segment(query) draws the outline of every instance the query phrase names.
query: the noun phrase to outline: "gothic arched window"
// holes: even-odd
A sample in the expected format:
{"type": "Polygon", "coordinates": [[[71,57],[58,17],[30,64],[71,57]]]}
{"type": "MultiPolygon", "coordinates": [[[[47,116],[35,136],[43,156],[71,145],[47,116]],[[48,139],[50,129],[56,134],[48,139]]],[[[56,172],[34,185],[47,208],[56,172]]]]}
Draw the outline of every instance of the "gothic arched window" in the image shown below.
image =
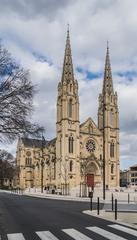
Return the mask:
{"type": "Polygon", "coordinates": [[[59,145],[60,155],[61,153],[61,146],[62,142],[61,137],[60,135],[60,141],[59,145]]]}
{"type": "Polygon", "coordinates": [[[111,164],[111,174],[115,173],[114,172],[114,164],[111,164]]]}
{"type": "Polygon", "coordinates": [[[114,142],[111,142],[110,147],[110,157],[114,157],[114,142]]]}
{"type": "Polygon", "coordinates": [[[56,162],[54,160],[53,169],[53,178],[55,181],[56,177],[56,162]]]}
{"type": "Polygon", "coordinates": [[[72,84],[70,84],[70,93],[72,90],[72,84]]]}
{"type": "Polygon", "coordinates": [[[72,172],[73,170],[73,161],[71,159],[69,166],[69,171],[72,172]]]}
{"type": "Polygon", "coordinates": [[[32,158],[26,158],[26,166],[28,166],[32,165],[32,158]]]}
{"type": "Polygon", "coordinates": [[[111,109],[110,114],[110,126],[113,127],[113,109],[111,109]]]}
{"type": "Polygon", "coordinates": [[[63,118],[63,100],[61,100],[61,105],[60,114],[60,118],[63,118]]]}
{"type": "Polygon", "coordinates": [[[70,136],[69,139],[69,153],[73,153],[73,142],[74,140],[72,136],[70,136]]]}
{"type": "Polygon", "coordinates": [[[25,159],[25,164],[28,165],[28,158],[25,159]]]}
{"type": "Polygon", "coordinates": [[[72,99],[70,99],[68,105],[68,115],[71,119],[72,117],[72,99]]]}
{"type": "Polygon", "coordinates": [[[32,165],[32,158],[29,158],[29,164],[32,165]]]}

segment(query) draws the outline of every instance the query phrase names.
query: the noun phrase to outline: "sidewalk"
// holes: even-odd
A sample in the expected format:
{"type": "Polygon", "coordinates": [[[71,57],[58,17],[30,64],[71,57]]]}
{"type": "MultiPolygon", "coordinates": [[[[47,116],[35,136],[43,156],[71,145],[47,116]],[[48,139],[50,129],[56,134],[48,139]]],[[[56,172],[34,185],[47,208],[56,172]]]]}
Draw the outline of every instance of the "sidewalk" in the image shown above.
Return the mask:
{"type": "Polygon", "coordinates": [[[83,198],[77,197],[66,195],[67,196],[63,195],[50,194],[42,193],[33,193],[25,192],[23,195],[41,198],[52,199],[58,200],[71,201],[77,201],[84,202],[88,202],[91,200],[88,198],[83,198]]]}
{"type": "MultiPolygon", "coordinates": [[[[106,198],[107,199],[103,200],[102,191],[96,190],[93,194],[93,202],[97,202],[97,198],[99,197],[101,203],[111,203],[112,198],[112,194],[113,194],[113,198],[115,199],[122,204],[127,204],[129,199],[130,203],[134,203],[133,204],[137,203],[137,192],[114,192],[106,191],[106,198]],[[128,195],[129,193],[129,197],[128,195]]],[[[50,194],[45,191],[42,193],[41,194],[40,190],[35,191],[34,189],[29,189],[31,190],[26,190],[24,193],[25,195],[39,197],[52,199],[65,200],[76,201],[89,202],[90,200],[90,198],[88,197],[81,197],[74,195],[64,195],[50,194]]]]}
{"type": "MultiPolygon", "coordinates": [[[[133,204],[137,204],[137,192],[116,192],[106,191],[106,198],[104,201],[103,198],[102,191],[95,190],[97,191],[94,191],[92,200],[93,202],[97,202],[97,198],[99,197],[99,199],[100,203],[111,204],[112,199],[112,195],[113,193],[113,198],[114,200],[117,199],[118,203],[125,204],[127,204],[129,199],[129,202],[133,204]]],[[[88,197],[79,197],[78,194],[68,195],[51,194],[47,193],[46,193],[45,189],[43,193],[41,193],[40,189],[28,189],[24,191],[23,190],[23,195],[37,197],[52,199],[61,200],[79,201],[84,202],[89,202],[90,200],[90,198],[88,197]]],[[[15,192],[11,192],[16,194],[18,194],[15,192]]],[[[8,192],[10,191],[6,191],[4,192],[8,192]]],[[[21,190],[20,193],[21,194],[22,194],[21,190]]]]}
{"type": "Polygon", "coordinates": [[[97,210],[89,211],[91,210],[87,210],[82,212],[85,214],[87,214],[92,216],[101,218],[105,220],[110,221],[121,224],[137,229],[137,214],[136,212],[132,213],[126,212],[118,212],[117,215],[117,220],[115,220],[115,212],[107,212],[104,210],[100,210],[100,212],[98,216],[97,214],[97,210]]]}

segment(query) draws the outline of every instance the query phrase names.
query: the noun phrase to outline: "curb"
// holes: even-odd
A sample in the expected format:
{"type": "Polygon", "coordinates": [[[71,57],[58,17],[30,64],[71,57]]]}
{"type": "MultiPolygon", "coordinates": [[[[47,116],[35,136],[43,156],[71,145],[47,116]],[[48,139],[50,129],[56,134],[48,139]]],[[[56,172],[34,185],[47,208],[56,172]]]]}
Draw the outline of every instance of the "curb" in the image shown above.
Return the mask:
{"type": "Polygon", "coordinates": [[[63,197],[63,198],[55,196],[56,197],[44,195],[42,196],[43,195],[38,195],[37,193],[37,195],[25,193],[25,194],[22,195],[27,196],[33,197],[45,199],[59,200],[66,201],[71,201],[84,202],[88,202],[91,200],[87,198],[87,199],[72,198],[67,198],[63,197]]]}
{"type": "Polygon", "coordinates": [[[85,214],[95,217],[108,221],[109,221],[116,224],[116,223],[129,227],[134,229],[137,230],[137,226],[133,225],[135,224],[129,223],[131,224],[123,222],[119,219],[117,220],[112,220],[107,218],[103,216],[101,216],[101,213],[105,213],[107,211],[103,210],[100,210],[100,215],[97,215],[96,212],[98,211],[94,210],[93,211],[89,210],[85,210],[81,213],[85,214]]]}

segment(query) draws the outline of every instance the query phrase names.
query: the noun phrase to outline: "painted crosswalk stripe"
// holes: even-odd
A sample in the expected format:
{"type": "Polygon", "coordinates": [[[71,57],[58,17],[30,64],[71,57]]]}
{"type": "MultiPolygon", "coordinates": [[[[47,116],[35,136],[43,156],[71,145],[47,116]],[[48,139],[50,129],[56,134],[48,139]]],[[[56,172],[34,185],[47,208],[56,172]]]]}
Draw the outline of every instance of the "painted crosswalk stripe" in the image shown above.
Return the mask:
{"type": "Polygon", "coordinates": [[[122,226],[117,224],[112,224],[114,225],[107,225],[110,227],[121,231],[125,232],[134,236],[137,236],[137,230],[134,230],[127,227],[122,226]]]}
{"type": "Polygon", "coordinates": [[[25,240],[25,239],[22,233],[17,233],[13,234],[7,234],[8,240],[25,240]]]}
{"type": "Polygon", "coordinates": [[[60,240],[49,231],[38,231],[40,232],[36,232],[36,233],[39,237],[41,240],[60,240]]]}
{"type": "Polygon", "coordinates": [[[87,227],[85,228],[100,235],[106,238],[106,239],[113,240],[126,240],[126,238],[121,237],[115,234],[110,232],[98,227],[87,227]]]}
{"type": "Polygon", "coordinates": [[[78,240],[92,240],[92,239],[88,237],[84,234],[80,232],[79,231],[72,228],[70,229],[63,229],[62,231],[64,232],[73,238],[73,239],[78,240]]]}

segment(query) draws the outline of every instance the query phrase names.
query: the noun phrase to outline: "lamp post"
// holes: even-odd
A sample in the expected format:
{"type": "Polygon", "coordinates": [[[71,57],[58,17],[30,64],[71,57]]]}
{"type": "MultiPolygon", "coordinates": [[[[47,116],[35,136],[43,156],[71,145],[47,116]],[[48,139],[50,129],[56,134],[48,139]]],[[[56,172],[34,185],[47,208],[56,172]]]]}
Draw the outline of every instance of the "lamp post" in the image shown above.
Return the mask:
{"type": "MultiPolygon", "coordinates": [[[[42,133],[41,147],[40,145],[40,148],[37,150],[35,150],[35,160],[37,161],[36,165],[36,169],[35,167],[36,171],[38,167],[38,171],[40,174],[40,183],[41,193],[43,193],[43,184],[44,186],[43,181],[44,177],[42,176],[44,175],[43,172],[45,164],[44,160],[45,160],[44,148],[46,143],[45,139],[42,133]]],[[[39,178],[38,180],[38,184],[36,180],[35,188],[37,184],[38,187],[39,185],[39,178]]]]}
{"type": "MultiPolygon", "coordinates": [[[[105,201],[105,160],[103,156],[103,198],[105,201]]],[[[103,149],[103,151],[104,151],[104,150],[103,149]]]]}
{"type": "Polygon", "coordinates": [[[41,193],[43,193],[43,175],[44,161],[44,150],[45,140],[43,135],[42,133],[42,137],[41,148],[41,193]]]}
{"type": "Polygon", "coordinates": [[[102,160],[102,155],[100,155],[100,159],[99,162],[101,170],[100,173],[101,171],[101,181],[103,181],[102,189],[103,193],[103,198],[105,201],[105,176],[104,172],[105,174],[104,167],[104,157],[102,160]]]}
{"type": "Polygon", "coordinates": [[[103,99],[103,198],[105,201],[105,99],[103,99]]]}
{"type": "Polygon", "coordinates": [[[87,180],[86,182],[87,173],[86,169],[87,165],[87,158],[81,158],[81,176],[83,179],[81,186],[81,188],[82,196],[86,197],[87,195],[87,180]]]}

